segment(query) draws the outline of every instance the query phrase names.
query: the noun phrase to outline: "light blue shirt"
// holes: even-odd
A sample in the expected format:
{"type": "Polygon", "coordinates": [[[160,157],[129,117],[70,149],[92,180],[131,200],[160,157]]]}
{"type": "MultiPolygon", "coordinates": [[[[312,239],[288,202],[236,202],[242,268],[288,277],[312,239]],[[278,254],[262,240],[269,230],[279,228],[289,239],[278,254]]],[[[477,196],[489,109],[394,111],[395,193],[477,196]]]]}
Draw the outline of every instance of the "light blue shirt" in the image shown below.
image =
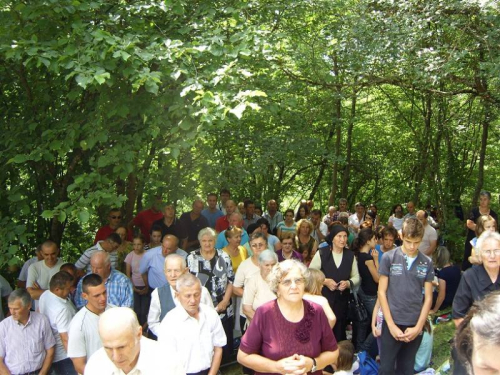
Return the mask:
{"type": "MultiPolygon", "coordinates": [[[[164,267],[165,257],[162,253],[162,248],[163,247],[159,246],[146,251],[141,259],[140,263],[139,270],[141,274],[148,273],[148,283],[150,287],[154,289],[168,284],[164,272],[164,267]]],[[[175,253],[186,259],[188,254],[183,250],[178,248],[175,253]]]]}
{"type": "MultiPolygon", "coordinates": [[[[228,242],[225,236],[225,231],[224,229],[217,237],[216,246],[214,246],[218,249],[222,249],[228,245],[228,242]]],[[[242,229],[242,235],[240,243],[242,246],[246,244],[249,240],[249,238],[248,234],[245,229],[242,229]]]]}
{"type": "Polygon", "coordinates": [[[202,209],[201,215],[202,215],[206,218],[209,223],[209,226],[214,229],[215,229],[217,219],[225,215],[218,209],[217,208],[215,212],[209,212],[211,211],[207,208],[203,210],[202,209]]]}

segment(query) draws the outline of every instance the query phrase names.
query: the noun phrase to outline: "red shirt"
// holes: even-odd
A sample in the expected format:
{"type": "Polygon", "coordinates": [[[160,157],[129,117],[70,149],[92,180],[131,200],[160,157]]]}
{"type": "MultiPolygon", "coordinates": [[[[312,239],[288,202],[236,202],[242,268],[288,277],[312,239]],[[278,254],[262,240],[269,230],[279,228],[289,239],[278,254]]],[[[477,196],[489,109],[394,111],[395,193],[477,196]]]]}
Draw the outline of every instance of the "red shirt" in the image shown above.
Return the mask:
{"type": "Polygon", "coordinates": [[[134,225],[140,228],[141,232],[145,239],[145,243],[150,243],[150,231],[152,226],[154,222],[158,220],[163,219],[163,214],[161,211],[155,212],[151,209],[140,211],[133,220],[134,225]]]}
{"type": "Polygon", "coordinates": [[[225,215],[217,219],[215,229],[219,233],[227,229],[228,229],[229,226],[228,215],[225,215]]]}
{"type": "Polygon", "coordinates": [[[97,232],[95,237],[94,244],[95,244],[99,241],[107,240],[105,239],[111,234],[115,232],[115,229],[113,229],[108,225],[101,227],[97,232]]]}

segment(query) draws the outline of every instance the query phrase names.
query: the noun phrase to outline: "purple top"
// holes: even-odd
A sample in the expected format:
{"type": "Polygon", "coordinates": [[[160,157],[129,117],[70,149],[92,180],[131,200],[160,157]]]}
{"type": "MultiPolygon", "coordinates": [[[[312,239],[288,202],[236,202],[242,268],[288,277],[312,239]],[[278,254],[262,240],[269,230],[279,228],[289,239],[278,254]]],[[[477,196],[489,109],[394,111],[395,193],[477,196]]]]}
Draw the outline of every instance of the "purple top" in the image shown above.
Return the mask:
{"type": "MultiPolygon", "coordinates": [[[[290,322],[282,315],[276,299],[261,306],[257,309],[249,327],[241,340],[240,349],[247,354],[258,354],[275,361],[297,354],[313,358],[317,357],[323,352],[337,350],[337,343],[330,327],[326,316],[321,306],[317,304],[304,300],[304,317],[301,321],[296,323],[290,322]]],[[[321,375],[323,371],[319,370],[313,373],[321,375]]],[[[269,374],[256,372],[254,374],[269,374]]]]}
{"type": "MultiPolygon", "coordinates": [[[[301,262],[303,262],[303,255],[298,252],[294,250],[292,250],[291,259],[296,259],[300,261],[301,262]]],[[[277,250],[276,253],[278,257],[278,261],[281,262],[285,260],[284,256],[283,255],[283,251],[281,250],[277,250]]]]}

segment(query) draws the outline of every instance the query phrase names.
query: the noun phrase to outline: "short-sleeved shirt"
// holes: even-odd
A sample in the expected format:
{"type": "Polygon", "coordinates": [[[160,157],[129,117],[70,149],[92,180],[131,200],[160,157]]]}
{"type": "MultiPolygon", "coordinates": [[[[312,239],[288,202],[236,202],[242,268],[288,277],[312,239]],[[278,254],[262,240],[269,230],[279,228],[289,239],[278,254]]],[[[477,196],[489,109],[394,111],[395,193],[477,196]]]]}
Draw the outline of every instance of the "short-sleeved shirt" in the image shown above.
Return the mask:
{"type": "MultiPolygon", "coordinates": [[[[228,242],[225,236],[225,230],[218,234],[215,247],[221,249],[227,246],[228,242]]],[[[247,233],[245,229],[242,229],[242,235],[240,243],[243,246],[248,243],[249,239],[248,233],[247,233]]]]}
{"type": "Polygon", "coordinates": [[[215,229],[216,225],[217,219],[224,216],[224,214],[218,209],[217,209],[213,212],[212,212],[207,208],[203,210],[202,210],[201,214],[206,218],[208,222],[210,227],[215,229]]]}
{"type": "Polygon", "coordinates": [[[500,290],[500,275],[494,283],[491,280],[483,265],[478,265],[470,268],[463,273],[463,274],[453,301],[453,308],[452,313],[453,319],[463,318],[467,313],[474,302],[482,299],[491,292],[500,290]]]}
{"type": "Polygon", "coordinates": [[[290,258],[285,258],[283,255],[283,250],[277,250],[276,253],[278,257],[278,261],[281,262],[287,259],[296,259],[300,261],[301,262],[303,262],[303,255],[298,252],[294,250],[293,249],[290,258]]]}
{"type": "MultiPolygon", "coordinates": [[[[82,270],[87,269],[87,273],[91,271],[90,261],[91,257],[95,252],[100,251],[106,251],[102,247],[102,241],[98,241],[95,245],[85,250],[84,252],[75,264],[75,268],[82,270]]],[[[109,253],[110,261],[112,267],[117,269],[118,263],[118,256],[117,251],[112,251],[114,252],[109,253]]]]}
{"type": "Polygon", "coordinates": [[[228,216],[226,215],[223,216],[217,219],[215,228],[218,233],[219,231],[219,233],[225,230],[229,227],[229,223],[228,216]]]}
{"type": "MultiPolygon", "coordinates": [[[[48,290],[50,281],[53,275],[59,272],[60,268],[64,263],[62,259],[58,259],[57,263],[51,268],[47,267],[44,260],[41,260],[32,264],[28,270],[28,276],[26,284],[27,287],[33,287],[35,282],[39,285],[41,289],[48,290]]],[[[35,299],[33,308],[37,311],[39,301],[35,299]]]]}
{"type": "Polygon", "coordinates": [[[390,309],[394,322],[401,325],[413,326],[417,323],[423,304],[423,292],[425,282],[432,282],[434,278],[434,272],[432,260],[419,251],[410,268],[411,269],[407,269],[407,257],[403,252],[401,246],[388,252],[384,253],[379,269],[379,274],[389,278],[387,293],[387,297],[390,309]]]}
{"type": "Polygon", "coordinates": [[[150,231],[153,224],[155,221],[163,219],[163,214],[160,210],[156,212],[151,209],[140,211],[133,220],[133,224],[138,227],[139,227],[144,238],[146,243],[150,243],[150,231]]]}
{"type": "Polygon", "coordinates": [[[97,232],[94,240],[94,244],[95,244],[100,241],[106,240],[110,234],[115,233],[116,228],[114,229],[112,228],[108,225],[101,227],[97,232]]]}
{"type": "Polygon", "coordinates": [[[437,232],[431,225],[427,224],[424,228],[424,235],[421,242],[419,246],[419,251],[425,252],[430,246],[432,241],[437,241],[438,237],[437,232]]]}
{"type": "Polygon", "coordinates": [[[139,269],[141,260],[143,257],[145,253],[144,252],[140,254],[136,254],[134,250],[128,254],[127,255],[125,259],[125,263],[129,264],[131,268],[131,277],[133,285],[141,287],[145,286],[144,281],[141,274],[139,269]]]}
{"type": "MultiPolygon", "coordinates": [[[[162,246],[158,246],[147,251],[142,258],[140,264],[139,270],[141,274],[148,273],[148,283],[151,288],[155,289],[167,284],[167,281],[164,272],[164,267],[165,257],[162,252],[162,246]]],[[[175,253],[185,258],[187,257],[187,253],[183,250],[178,248],[175,253]]]]}
{"type": "Polygon", "coordinates": [[[293,222],[292,226],[287,226],[285,222],[283,221],[279,223],[278,222],[277,229],[281,230],[282,233],[286,232],[295,233],[297,224],[296,222],[293,222]]]}
{"type": "Polygon", "coordinates": [[[236,274],[238,268],[241,263],[248,258],[248,253],[245,247],[241,246],[238,246],[238,255],[233,257],[229,252],[229,250],[225,246],[223,249],[224,252],[230,256],[231,261],[233,269],[233,272],[236,274]]]}
{"type": "Polygon", "coordinates": [[[62,299],[49,290],[41,295],[39,302],[40,313],[44,314],[49,320],[52,331],[56,342],[55,353],[53,362],[58,362],[68,357],[59,334],[62,333],[68,333],[71,322],[76,313],[76,309],[72,302],[68,299],[62,299]]]}
{"type": "Polygon", "coordinates": [[[51,329],[49,321],[45,315],[34,312],[30,312],[27,324],[24,325],[14,320],[11,316],[0,322],[0,355],[11,374],[22,374],[36,371],[42,367],[46,354],[46,350],[52,348],[56,343],[51,329]]]}
{"type": "Polygon", "coordinates": [[[21,281],[26,281],[28,276],[28,270],[30,265],[40,260],[36,257],[33,257],[25,262],[22,268],[18,277],[18,280],[21,281]]]}
{"type": "MultiPolygon", "coordinates": [[[[248,258],[243,262],[242,262],[235,276],[234,282],[233,286],[235,287],[244,288],[245,286],[254,275],[258,275],[260,272],[260,268],[253,263],[252,258],[248,258]]],[[[242,304],[240,307],[240,315],[244,317],[243,311],[242,304]]]]}
{"type": "Polygon", "coordinates": [[[275,233],[275,229],[277,229],[277,225],[281,222],[283,221],[283,216],[281,212],[277,211],[273,217],[268,213],[270,212],[265,212],[262,216],[262,218],[264,218],[269,221],[270,227],[270,231],[274,233],[275,233]]]}
{"type": "MultiPolygon", "coordinates": [[[[70,325],[67,356],[71,358],[85,357],[89,359],[93,353],[102,347],[102,344],[99,333],[99,315],[98,315],[91,311],[86,307],[84,307],[75,315],[70,325]]],[[[113,308],[109,304],[105,309],[113,308]]]]}
{"type": "Polygon", "coordinates": [[[373,258],[370,254],[366,253],[360,252],[358,256],[358,270],[361,277],[361,287],[363,291],[366,295],[373,296],[377,295],[378,288],[378,284],[374,281],[372,276],[365,262],[368,261],[372,261],[373,263],[373,258]]]}
{"type": "Polygon", "coordinates": [[[259,273],[250,278],[245,287],[242,300],[242,304],[246,305],[250,305],[255,312],[259,307],[268,302],[276,299],[276,295],[272,291],[268,282],[262,278],[261,274],[259,273]]]}
{"type": "Polygon", "coordinates": [[[388,219],[389,223],[392,223],[393,227],[398,231],[401,230],[405,219],[403,218],[405,217],[399,218],[398,218],[393,215],[388,219]]]}
{"type": "Polygon", "coordinates": [[[163,218],[158,220],[153,223],[153,226],[157,226],[161,228],[162,234],[162,238],[166,235],[173,235],[177,237],[179,241],[184,239],[188,237],[186,230],[186,229],[180,221],[176,218],[175,218],[170,226],[166,225],[163,218]]]}
{"type": "MultiPolygon", "coordinates": [[[[258,307],[250,325],[241,341],[240,350],[247,354],[257,354],[269,359],[275,361],[297,354],[312,358],[318,357],[323,352],[337,350],[337,343],[330,327],[326,316],[321,306],[317,304],[304,300],[304,318],[299,322],[294,323],[287,320],[280,311],[277,301],[275,300],[258,307]]],[[[323,371],[319,370],[312,374],[321,375],[323,371]]],[[[266,373],[254,372],[258,375],[266,373]]]]}

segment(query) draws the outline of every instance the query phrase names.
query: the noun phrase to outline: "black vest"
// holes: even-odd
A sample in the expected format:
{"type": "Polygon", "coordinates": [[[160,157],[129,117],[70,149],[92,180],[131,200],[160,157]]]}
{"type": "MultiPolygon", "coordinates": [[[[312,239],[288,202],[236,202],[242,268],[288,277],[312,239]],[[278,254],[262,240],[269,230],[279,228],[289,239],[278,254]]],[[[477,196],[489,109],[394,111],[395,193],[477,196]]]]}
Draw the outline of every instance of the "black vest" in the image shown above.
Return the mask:
{"type": "MultiPolygon", "coordinates": [[[[354,259],[354,253],[348,249],[344,249],[340,267],[337,268],[334,261],[332,251],[328,248],[320,249],[321,265],[321,270],[325,275],[326,278],[332,279],[337,283],[343,280],[349,280],[351,274],[352,266],[354,259]]],[[[328,300],[330,305],[335,312],[334,306],[341,301],[347,303],[348,297],[351,289],[347,289],[342,292],[336,290],[332,291],[326,287],[322,287],[322,295],[328,300]]]]}
{"type": "Polygon", "coordinates": [[[167,283],[167,284],[159,288],[158,289],[158,294],[160,302],[160,322],[162,321],[165,316],[168,312],[176,307],[176,306],[173,299],[174,296],[172,296],[170,284],[167,283]]]}

